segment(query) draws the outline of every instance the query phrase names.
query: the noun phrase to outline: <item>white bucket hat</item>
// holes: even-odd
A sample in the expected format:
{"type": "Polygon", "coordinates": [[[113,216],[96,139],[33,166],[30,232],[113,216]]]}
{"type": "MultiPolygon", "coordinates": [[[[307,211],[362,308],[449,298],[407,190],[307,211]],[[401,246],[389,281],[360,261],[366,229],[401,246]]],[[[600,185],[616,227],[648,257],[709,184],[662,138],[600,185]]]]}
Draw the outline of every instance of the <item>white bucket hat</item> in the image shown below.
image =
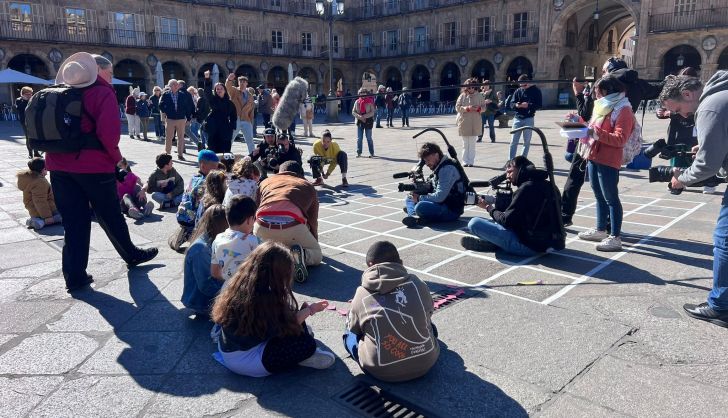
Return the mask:
{"type": "Polygon", "coordinates": [[[66,59],[60,66],[55,82],[57,84],[65,84],[72,87],[79,88],[90,86],[96,81],[98,74],[98,67],[93,56],[86,52],[77,52],[66,59]]]}

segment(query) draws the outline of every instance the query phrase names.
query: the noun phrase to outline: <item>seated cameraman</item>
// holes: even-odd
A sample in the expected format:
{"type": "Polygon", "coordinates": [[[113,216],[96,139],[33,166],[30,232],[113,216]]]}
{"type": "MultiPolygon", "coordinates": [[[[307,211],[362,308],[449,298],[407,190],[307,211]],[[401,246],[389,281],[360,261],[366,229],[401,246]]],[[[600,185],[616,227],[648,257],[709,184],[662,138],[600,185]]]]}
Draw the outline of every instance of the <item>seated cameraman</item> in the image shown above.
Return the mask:
{"type": "Polygon", "coordinates": [[[332,134],[328,129],[322,133],[322,137],[313,144],[313,149],[314,157],[309,159],[312,175],[315,179],[314,186],[318,186],[324,184],[323,180],[328,178],[339,164],[342,176],[342,187],[348,187],[348,182],[346,178],[347,166],[347,154],[343,151],[341,151],[339,146],[336,142],[332,140],[332,134]],[[322,173],[323,166],[327,161],[329,165],[325,173],[322,173]]]}
{"type": "Polygon", "coordinates": [[[506,164],[506,180],[519,188],[514,192],[510,205],[502,212],[481,197],[477,205],[489,212],[493,221],[476,217],[472,218],[468,225],[469,231],[479,238],[463,237],[460,243],[465,249],[477,251],[493,251],[500,248],[509,253],[521,256],[530,256],[545,252],[548,248],[563,249],[565,244],[563,231],[561,231],[560,210],[556,210],[553,199],[558,199],[560,208],[560,198],[547,178],[548,174],[545,170],[538,169],[525,157],[517,156],[506,164]]]}
{"type": "Polygon", "coordinates": [[[302,166],[301,151],[297,148],[295,146],[290,139],[289,135],[285,133],[277,134],[276,145],[276,149],[277,151],[274,156],[269,148],[268,153],[268,158],[266,158],[269,169],[277,173],[279,172],[279,167],[285,162],[290,161],[294,161],[302,166]]]}
{"type": "Polygon", "coordinates": [[[301,164],[296,161],[286,161],[280,165],[280,171],[278,175],[272,176],[260,183],[256,200],[259,205],[256,215],[257,220],[254,226],[254,235],[265,241],[275,241],[291,247],[299,245],[303,250],[302,258],[307,266],[318,265],[322,262],[322,253],[317,234],[319,203],[316,191],[312,184],[304,179],[304,173],[301,164]]]}
{"type": "Polygon", "coordinates": [[[432,192],[422,195],[412,192],[405,200],[407,216],[402,221],[407,227],[414,227],[436,222],[447,222],[457,220],[462,214],[464,210],[465,192],[465,186],[463,180],[462,169],[458,163],[445,156],[437,144],[427,142],[423,144],[418,153],[419,158],[433,171],[431,178],[432,192]]]}
{"type": "Polygon", "coordinates": [[[265,128],[263,135],[263,141],[260,142],[246,158],[249,159],[257,165],[261,173],[261,179],[265,178],[266,171],[269,170],[267,163],[267,157],[269,148],[275,147],[276,143],[276,133],[274,128],[265,128]]]}

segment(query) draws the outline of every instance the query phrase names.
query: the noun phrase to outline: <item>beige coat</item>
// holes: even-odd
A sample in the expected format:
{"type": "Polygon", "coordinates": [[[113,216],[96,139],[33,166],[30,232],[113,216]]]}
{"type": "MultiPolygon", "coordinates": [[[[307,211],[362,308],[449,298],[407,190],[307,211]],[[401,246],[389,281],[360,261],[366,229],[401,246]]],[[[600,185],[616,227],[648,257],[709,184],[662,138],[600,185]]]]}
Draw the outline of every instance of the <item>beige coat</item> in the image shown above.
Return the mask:
{"type": "Polygon", "coordinates": [[[456,121],[459,136],[464,137],[470,137],[482,135],[482,123],[481,114],[485,109],[485,101],[483,96],[479,91],[472,94],[461,93],[456,102],[456,110],[457,114],[456,121]],[[476,107],[480,107],[482,112],[479,112],[474,109],[466,113],[466,106],[476,107]]]}
{"type": "Polygon", "coordinates": [[[51,218],[57,210],[50,184],[47,179],[39,174],[27,170],[17,174],[18,182],[18,187],[23,193],[23,203],[30,216],[36,218],[51,218]]]}
{"type": "Polygon", "coordinates": [[[232,80],[226,80],[225,85],[227,92],[235,106],[238,120],[243,121],[252,122],[254,111],[254,99],[252,95],[248,94],[248,99],[244,104],[242,92],[238,88],[234,87],[232,80]]]}

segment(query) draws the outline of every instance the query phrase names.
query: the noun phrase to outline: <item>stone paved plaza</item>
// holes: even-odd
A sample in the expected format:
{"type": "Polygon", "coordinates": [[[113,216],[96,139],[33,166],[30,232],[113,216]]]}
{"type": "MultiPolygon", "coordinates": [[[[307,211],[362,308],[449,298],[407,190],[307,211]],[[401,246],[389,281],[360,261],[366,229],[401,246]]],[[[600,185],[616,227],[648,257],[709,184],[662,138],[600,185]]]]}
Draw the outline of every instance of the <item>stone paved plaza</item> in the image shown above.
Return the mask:
{"type": "MultiPolygon", "coordinates": [[[[128,221],[133,240],[141,246],[157,245],[161,252],[153,262],[130,271],[126,268],[97,224],[93,226],[89,272],[95,279],[94,289],[72,298],[65,292],[61,269],[62,226],[51,226],[37,232],[24,228],[25,212],[14,174],[26,164],[26,152],[18,125],[0,124],[0,386],[0,416],[98,417],[163,416],[357,416],[355,389],[375,386],[385,398],[430,416],[546,416],[550,417],[649,416],[725,416],[728,406],[728,330],[686,317],[681,304],[702,302],[711,286],[712,235],[721,197],[690,190],[677,197],[669,194],[664,184],[648,184],[646,171],[621,171],[620,191],[625,211],[623,253],[598,253],[593,243],[576,240],[576,233],[595,224],[594,198],[587,183],[564,251],[529,258],[465,251],[458,242],[470,217],[488,215],[472,206],[458,222],[411,230],[402,226],[402,196],[390,174],[408,170],[416,161],[417,146],[427,139],[443,144],[435,133],[411,139],[422,127],[440,127],[459,151],[461,147],[452,115],[411,119],[412,129],[386,128],[373,130],[377,159],[355,158],[355,129],[351,123],[330,125],[336,139],[350,157],[349,190],[338,188],[338,169],[320,189],[320,240],[324,249],[324,264],[312,270],[308,282],[294,285],[298,302],[326,299],[336,306],[308,320],[319,342],[340,356],[332,368],[324,371],[305,369],[261,379],[236,376],[214,361],[209,322],[191,318],[181,304],[183,256],[168,249],[165,240],[177,225],[172,211],[157,212],[144,221],[128,221]],[[396,244],[406,266],[429,284],[441,304],[435,315],[442,352],[438,363],[426,377],[405,384],[385,384],[364,376],[354,361],[346,356],[341,341],[348,304],[358,284],[368,245],[384,238],[396,244]],[[543,285],[521,286],[519,282],[541,280],[543,285]]],[[[496,143],[477,144],[476,167],[466,169],[471,179],[486,180],[499,173],[508,155],[509,130],[498,129],[496,143]]],[[[562,187],[569,167],[562,157],[565,143],[554,124],[565,111],[540,111],[535,121],[546,133],[555,160],[557,184],[562,187]]],[[[121,149],[142,179],[154,169],[154,156],[163,149],[159,142],[146,143],[122,137],[121,149]]],[[[645,120],[646,141],[663,136],[666,124],[648,114],[645,120]]],[[[186,181],[196,171],[190,154],[187,162],[174,162],[186,181]]],[[[535,138],[529,158],[542,165],[540,146],[535,138]]],[[[297,141],[304,150],[304,161],[311,153],[311,139],[297,141]]],[[[325,125],[316,123],[314,131],[320,133],[325,125]]],[[[365,405],[378,405],[374,397],[365,405]]],[[[244,148],[236,142],[234,152],[244,148]]]]}

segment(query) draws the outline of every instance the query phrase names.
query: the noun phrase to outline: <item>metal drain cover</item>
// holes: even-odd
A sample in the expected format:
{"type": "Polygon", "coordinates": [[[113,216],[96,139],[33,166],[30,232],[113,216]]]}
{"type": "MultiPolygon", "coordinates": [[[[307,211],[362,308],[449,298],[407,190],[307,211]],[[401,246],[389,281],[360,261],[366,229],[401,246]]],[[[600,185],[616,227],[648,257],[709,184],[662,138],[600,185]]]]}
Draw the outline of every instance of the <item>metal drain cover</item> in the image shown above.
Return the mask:
{"type": "Polygon", "coordinates": [[[376,386],[366,384],[362,382],[357,382],[335,395],[334,399],[339,405],[343,406],[357,415],[363,417],[423,418],[428,417],[437,418],[438,415],[418,407],[376,386]]]}

